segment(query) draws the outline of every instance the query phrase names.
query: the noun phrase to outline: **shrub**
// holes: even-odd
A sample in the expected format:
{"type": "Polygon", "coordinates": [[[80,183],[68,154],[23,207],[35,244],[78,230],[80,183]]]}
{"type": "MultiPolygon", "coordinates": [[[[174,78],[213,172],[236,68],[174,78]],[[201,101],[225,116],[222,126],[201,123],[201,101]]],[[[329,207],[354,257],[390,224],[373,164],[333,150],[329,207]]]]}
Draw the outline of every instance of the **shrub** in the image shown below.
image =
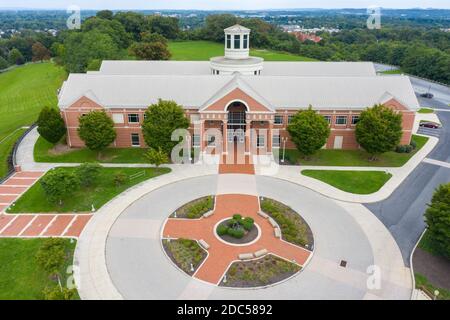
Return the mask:
{"type": "Polygon", "coordinates": [[[207,212],[212,209],[213,203],[212,205],[213,200],[214,199],[210,196],[205,199],[204,200],[191,205],[188,210],[188,213],[186,214],[187,218],[192,219],[198,218],[203,214],[207,212]]]}
{"type": "Polygon", "coordinates": [[[59,112],[56,108],[44,107],[41,111],[38,118],[37,123],[38,127],[37,130],[42,137],[49,142],[53,144],[59,142],[66,132],[66,129],[64,121],[59,112]]]}
{"type": "Polygon", "coordinates": [[[78,167],[76,172],[81,185],[81,186],[85,187],[89,187],[92,186],[97,179],[100,171],[101,167],[98,163],[84,163],[78,167]]]}
{"type": "Polygon", "coordinates": [[[229,236],[239,239],[241,239],[245,234],[245,232],[243,228],[229,228],[227,232],[229,236]]]}
{"type": "Polygon", "coordinates": [[[242,215],[238,214],[234,214],[233,217],[233,219],[239,222],[242,218],[242,215]]]}
{"type": "Polygon", "coordinates": [[[128,179],[128,177],[125,173],[121,172],[119,172],[114,175],[114,181],[117,186],[118,186],[122,185],[126,183],[128,179]]]}
{"type": "Polygon", "coordinates": [[[170,162],[169,161],[167,154],[159,147],[158,149],[150,148],[148,152],[144,154],[149,163],[154,165],[158,168],[161,164],[166,163],[170,162]]]}
{"type": "Polygon", "coordinates": [[[242,225],[245,230],[249,231],[253,228],[254,224],[254,220],[251,218],[249,217],[245,217],[247,218],[244,218],[241,222],[242,225]]]}
{"type": "Polygon", "coordinates": [[[395,150],[398,153],[411,153],[413,150],[414,149],[412,145],[398,145],[395,150]]]}
{"type": "Polygon", "coordinates": [[[217,227],[217,233],[219,236],[223,236],[223,235],[227,234],[229,227],[225,225],[222,224],[217,227]]]}
{"type": "Polygon", "coordinates": [[[69,196],[79,185],[79,181],[73,172],[62,170],[55,169],[48,172],[40,181],[40,183],[46,195],[49,200],[55,202],[59,201],[59,204],[62,205],[62,199],[69,196]]]}
{"type": "Polygon", "coordinates": [[[65,253],[65,244],[63,239],[57,238],[49,238],[44,241],[42,245],[38,250],[35,257],[37,263],[43,270],[51,275],[59,274],[60,271],[64,263],[66,258],[65,253]]]}
{"type": "Polygon", "coordinates": [[[412,140],[411,139],[410,145],[414,151],[417,147],[417,145],[416,141],[412,140]]]}
{"type": "Polygon", "coordinates": [[[74,289],[64,288],[66,287],[60,288],[59,286],[55,286],[51,288],[46,287],[43,292],[45,301],[46,300],[70,300],[74,299],[76,294],[76,290],[74,289]]]}

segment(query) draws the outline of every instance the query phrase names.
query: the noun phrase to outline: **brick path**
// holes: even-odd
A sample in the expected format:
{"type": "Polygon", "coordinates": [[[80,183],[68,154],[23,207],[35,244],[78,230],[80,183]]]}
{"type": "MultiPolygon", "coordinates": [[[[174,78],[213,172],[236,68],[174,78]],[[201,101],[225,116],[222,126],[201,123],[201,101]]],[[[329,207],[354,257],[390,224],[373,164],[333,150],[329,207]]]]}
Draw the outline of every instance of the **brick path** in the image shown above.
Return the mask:
{"type": "Polygon", "coordinates": [[[24,193],[45,173],[41,172],[17,172],[0,186],[0,237],[78,237],[85,226],[92,216],[91,214],[7,214],[3,213],[7,207],[20,197],[24,193]]]}
{"type": "Polygon", "coordinates": [[[305,249],[276,238],[274,234],[274,230],[268,221],[257,214],[259,207],[258,197],[246,195],[227,194],[227,195],[216,195],[216,207],[213,215],[207,218],[203,218],[198,220],[178,219],[169,219],[163,230],[163,236],[167,238],[185,238],[197,240],[203,239],[210,245],[209,254],[206,260],[196,272],[194,277],[215,284],[219,283],[221,279],[228,267],[233,261],[238,260],[238,255],[242,253],[253,253],[259,250],[264,249],[279,256],[303,266],[310,256],[311,252],[305,249]],[[214,226],[221,220],[231,217],[234,213],[239,213],[244,216],[252,217],[261,229],[261,236],[255,243],[244,246],[237,246],[229,245],[218,240],[214,234],[214,226]]]}

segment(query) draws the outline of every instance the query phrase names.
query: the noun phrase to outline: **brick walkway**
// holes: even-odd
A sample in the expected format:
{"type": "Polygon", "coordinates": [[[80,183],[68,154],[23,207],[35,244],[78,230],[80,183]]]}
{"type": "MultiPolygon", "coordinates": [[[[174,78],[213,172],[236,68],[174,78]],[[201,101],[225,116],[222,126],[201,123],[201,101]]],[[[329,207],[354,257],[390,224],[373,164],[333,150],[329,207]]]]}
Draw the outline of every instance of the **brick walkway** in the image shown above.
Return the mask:
{"type": "Polygon", "coordinates": [[[43,172],[17,172],[7,180],[0,186],[0,237],[78,237],[85,226],[92,216],[91,214],[4,214],[5,209],[16,200],[32,186],[43,174],[43,172]]]}
{"type": "Polygon", "coordinates": [[[303,266],[310,256],[311,252],[305,249],[286,242],[275,237],[273,228],[267,219],[260,217],[257,213],[259,210],[259,205],[258,198],[254,196],[229,194],[216,196],[216,207],[213,215],[207,218],[203,218],[198,220],[178,219],[169,219],[163,230],[163,237],[168,238],[185,238],[197,240],[203,239],[210,245],[209,254],[206,260],[196,272],[194,277],[214,284],[218,284],[229,266],[233,261],[238,260],[238,255],[242,253],[253,253],[262,249],[266,249],[272,253],[303,266]],[[231,216],[237,212],[244,216],[252,217],[261,229],[261,236],[255,243],[244,246],[235,246],[224,243],[217,239],[214,233],[214,226],[220,221],[231,216]]]}

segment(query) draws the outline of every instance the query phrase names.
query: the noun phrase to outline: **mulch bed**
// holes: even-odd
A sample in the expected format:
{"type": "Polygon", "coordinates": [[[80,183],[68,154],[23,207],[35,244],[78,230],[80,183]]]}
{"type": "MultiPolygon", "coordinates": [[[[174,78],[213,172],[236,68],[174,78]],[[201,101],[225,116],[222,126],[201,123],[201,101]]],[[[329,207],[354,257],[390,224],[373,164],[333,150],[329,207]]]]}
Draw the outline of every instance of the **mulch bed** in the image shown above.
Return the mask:
{"type": "Polygon", "coordinates": [[[444,288],[445,289],[450,290],[450,261],[443,257],[434,255],[418,247],[414,252],[413,261],[414,271],[423,275],[428,279],[428,281],[436,287],[444,288]]]}

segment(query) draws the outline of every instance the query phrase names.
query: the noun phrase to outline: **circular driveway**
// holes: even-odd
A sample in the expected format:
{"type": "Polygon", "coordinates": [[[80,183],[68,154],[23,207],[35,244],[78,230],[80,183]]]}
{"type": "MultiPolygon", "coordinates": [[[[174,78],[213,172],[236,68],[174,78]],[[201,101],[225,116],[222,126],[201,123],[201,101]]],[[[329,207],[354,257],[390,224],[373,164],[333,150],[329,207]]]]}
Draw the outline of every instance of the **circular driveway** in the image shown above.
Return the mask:
{"type": "MultiPolygon", "coordinates": [[[[381,273],[381,288],[377,287],[368,289],[368,267],[382,262],[374,256],[379,255],[378,246],[371,243],[370,225],[364,225],[343,205],[301,186],[275,178],[249,175],[209,175],[174,182],[155,189],[135,201],[123,211],[115,221],[107,236],[105,252],[106,268],[113,285],[124,299],[356,299],[371,298],[408,299],[411,292],[410,286],[402,279],[381,273]],[[214,194],[234,194],[232,193],[257,195],[275,199],[290,206],[302,215],[311,228],[315,238],[315,247],[314,254],[305,269],[296,276],[280,284],[263,289],[232,289],[219,287],[191,278],[174,266],[164,253],[161,246],[161,229],[166,219],[175,209],[188,202],[203,196],[214,194]],[[339,266],[342,260],[347,262],[346,267],[339,266]]],[[[389,270],[389,266],[381,265],[381,270],[389,270]]]]}

